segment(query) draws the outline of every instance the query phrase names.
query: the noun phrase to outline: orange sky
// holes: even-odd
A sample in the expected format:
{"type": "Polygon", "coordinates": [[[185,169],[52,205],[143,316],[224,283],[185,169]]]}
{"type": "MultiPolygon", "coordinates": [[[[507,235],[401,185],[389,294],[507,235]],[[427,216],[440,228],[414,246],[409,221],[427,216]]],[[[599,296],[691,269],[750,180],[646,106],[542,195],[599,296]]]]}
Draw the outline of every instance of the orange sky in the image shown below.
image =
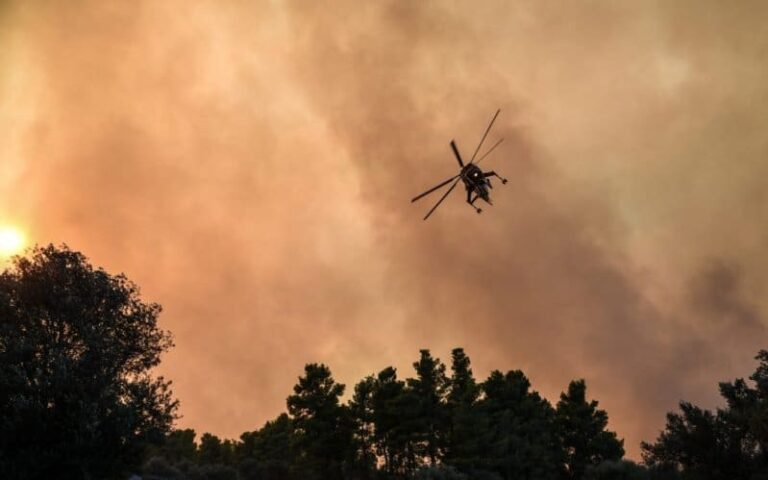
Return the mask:
{"type": "Polygon", "coordinates": [[[327,362],[339,381],[349,384],[392,363],[406,376],[421,347],[447,360],[451,347],[465,346],[480,378],[493,369],[521,368],[552,402],[570,379],[584,377],[636,459],[640,440],[653,440],[669,410],[682,398],[713,407],[717,401],[716,382],[751,373],[754,353],[766,344],[768,130],[768,5],[763,2],[550,2],[546,1],[422,2],[210,2],[0,2],[0,223],[19,225],[33,242],[65,242],[112,272],[124,272],[142,287],[144,298],[164,305],[161,325],[174,333],[176,345],[161,365],[182,404],[180,425],[233,438],[278,414],[305,362],[327,362]],[[511,179],[505,187],[492,190],[495,204],[478,217],[456,192],[427,223],[420,221],[433,199],[410,205],[409,198],[456,172],[448,140],[470,154],[494,110],[503,108],[493,136],[507,139],[484,165],[511,179]]]}

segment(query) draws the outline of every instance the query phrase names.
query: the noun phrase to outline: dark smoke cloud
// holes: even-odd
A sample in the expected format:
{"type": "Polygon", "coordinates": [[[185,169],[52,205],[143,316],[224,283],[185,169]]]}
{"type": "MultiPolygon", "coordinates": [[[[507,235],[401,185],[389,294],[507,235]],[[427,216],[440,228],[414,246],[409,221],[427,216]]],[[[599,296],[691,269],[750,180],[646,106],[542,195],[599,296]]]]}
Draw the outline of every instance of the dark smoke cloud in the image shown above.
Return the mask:
{"type": "Polygon", "coordinates": [[[753,329],[759,329],[762,325],[759,311],[743,299],[742,284],[742,275],[739,267],[721,260],[711,262],[703,268],[699,276],[694,277],[691,286],[691,302],[696,309],[704,315],[720,322],[726,331],[734,332],[740,328],[753,329]]]}
{"type": "Polygon", "coordinates": [[[0,216],[25,226],[36,241],[67,242],[110,270],[123,271],[144,287],[145,296],[164,305],[163,325],[175,333],[177,347],[161,366],[182,402],[182,425],[233,437],[277,414],[304,362],[325,361],[346,384],[393,363],[406,376],[419,348],[431,348],[444,359],[452,346],[465,346],[480,376],[492,369],[522,368],[552,401],[572,378],[585,377],[632,454],[663,425],[663,414],[683,398],[713,406],[717,381],[749,373],[755,351],[764,346],[766,211],[768,35],[762,27],[763,4],[680,3],[442,2],[339,2],[332,3],[86,2],[73,6],[11,2],[0,13],[0,82],[0,216]],[[411,205],[409,198],[455,172],[448,141],[455,138],[464,156],[470,156],[492,112],[503,109],[491,139],[506,138],[484,165],[511,179],[493,190],[495,204],[478,217],[456,192],[427,223],[420,220],[436,197],[411,205]]]}

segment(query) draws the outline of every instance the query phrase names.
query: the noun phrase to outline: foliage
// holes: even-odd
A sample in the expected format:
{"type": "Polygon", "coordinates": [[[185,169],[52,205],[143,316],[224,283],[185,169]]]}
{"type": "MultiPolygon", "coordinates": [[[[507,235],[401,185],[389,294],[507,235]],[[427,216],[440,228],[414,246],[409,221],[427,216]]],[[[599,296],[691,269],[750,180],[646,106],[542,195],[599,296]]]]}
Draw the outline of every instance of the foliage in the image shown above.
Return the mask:
{"type": "Polygon", "coordinates": [[[195,441],[196,434],[194,430],[190,429],[184,429],[182,430],[173,430],[165,437],[165,441],[160,449],[156,450],[158,455],[173,462],[178,462],[182,460],[195,461],[197,457],[197,447],[195,441]]]}
{"type": "Polygon", "coordinates": [[[469,480],[468,476],[449,466],[426,466],[428,467],[423,467],[416,471],[414,476],[414,480],[469,480]]]}
{"type": "Polygon", "coordinates": [[[268,422],[259,430],[243,433],[240,438],[240,442],[235,446],[235,455],[239,462],[247,459],[258,460],[261,465],[260,469],[277,469],[277,465],[290,465],[295,463],[294,432],[293,422],[284,412],[274,420],[268,422]]]}
{"type": "Polygon", "coordinates": [[[305,375],[299,378],[299,382],[294,388],[294,394],[288,397],[287,404],[294,426],[295,447],[298,453],[296,467],[304,478],[341,478],[343,462],[347,455],[351,437],[348,409],[340,404],[339,400],[346,386],[335,382],[328,367],[322,364],[308,364],[305,368],[305,375]]]}
{"type": "Polygon", "coordinates": [[[235,462],[235,444],[230,440],[222,440],[215,436],[209,433],[204,433],[201,439],[197,457],[199,462],[204,465],[229,465],[235,462]]]}
{"type": "Polygon", "coordinates": [[[151,457],[144,466],[143,471],[143,480],[184,480],[186,476],[183,471],[173,464],[174,462],[170,462],[163,457],[151,457]]]}
{"type": "Polygon", "coordinates": [[[530,391],[530,382],[520,370],[504,374],[495,370],[482,385],[484,396],[477,404],[483,419],[481,437],[482,452],[481,461],[476,466],[495,472],[505,479],[536,480],[557,479],[561,469],[562,452],[555,433],[554,412],[550,404],[536,392],[530,391]]]}
{"type": "Polygon", "coordinates": [[[413,416],[411,409],[406,409],[409,398],[406,394],[405,382],[398,379],[396,370],[388,366],[377,375],[372,398],[375,450],[382,462],[384,471],[389,477],[405,475],[407,466],[412,467],[414,463],[412,456],[413,449],[411,440],[408,436],[408,421],[405,417],[406,415],[413,416]]]}
{"type": "Polygon", "coordinates": [[[170,430],[177,407],[166,380],[150,373],[171,344],[170,335],[156,327],[160,306],[142,301],[137,287],[122,275],[113,276],[92,267],[82,255],[65,247],[36,247],[28,258],[16,258],[11,268],[0,274],[0,479],[123,479],[138,471],[144,480],[427,480],[768,480],[768,350],[758,353],[758,367],[748,380],[739,379],[719,384],[726,405],[713,412],[683,401],[678,412],[668,413],[666,426],[654,443],[642,443],[645,466],[624,460],[623,442],[608,427],[608,416],[595,400],[588,400],[584,380],[571,381],[555,408],[531,388],[530,380],[520,370],[494,371],[481,383],[474,378],[469,357],[460,347],[452,351],[449,377],[444,364],[427,350],[420,350],[412,378],[399,379],[395,368],[388,367],[359,381],[346,405],[341,400],[346,388],[335,381],[327,365],[308,363],[287,401],[287,411],[256,430],[244,432],[238,440],[221,439],[207,432],[198,438],[194,429],[170,430]]]}
{"type": "Polygon", "coordinates": [[[584,480],[650,480],[649,471],[644,467],[628,460],[606,460],[597,465],[591,465],[586,468],[584,480]]]}
{"type": "Polygon", "coordinates": [[[349,403],[349,412],[351,416],[353,428],[352,445],[353,456],[347,470],[349,474],[361,480],[375,479],[377,460],[375,450],[374,409],[373,398],[376,387],[376,379],[372,376],[368,376],[356,385],[353,397],[349,403]]]}
{"type": "Polygon", "coordinates": [[[413,440],[414,454],[419,459],[418,463],[425,461],[434,466],[442,452],[445,441],[447,420],[447,413],[444,402],[447,383],[445,375],[445,366],[427,350],[421,350],[419,360],[413,364],[416,374],[416,378],[408,379],[406,383],[412,398],[413,415],[411,424],[413,440]]]}
{"type": "Polygon", "coordinates": [[[755,358],[760,362],[755,372],[750,378],[754,386],[742,379],[720,384],[720,393],[726,401],[726,407],[713,412],[686,402],[680,403],[680,413],[668,413],[666,426],[655,443],[643,443],[643,457],[649,465],[660,471],[680,472],[683,479],[731,480],[768,478],[768,351],[762,350],[755,358]]]}
{"type": "Polygon", "coordinates": [[[466,470],[473,466],[473,460],[479,457],[482,452],[481,440],[483,436],[482,428],[484,419],[476,404],[481,392],[481,388],[477,383],[472,373],[470,360],[462,348],[456,348],[452,352],[451,376],[448,380],[448,390],[446,398],[446,405],[449,418],[448,425],[446,450],[444,458],[445,462],[466,470]]]}
{"type": "Polygon", "coordinates": [[[241,462],[239,468],[239,480],[290,480],[297,478],[292,473],[290,464],[284,461],[266,460],[260,461],[250,458],[241,462]]]}
{"type": "Polygon", "coordinates": [[[150,370],[159,363],[161,354],[171,346],[170,335],[156,327],[160,305],[142,302],[137,286],[122,275],[113,276],[100,269],[94,269],[83,255],[63,247],[35,247],[29,257],[16,257],[11,268],[0,274],[0,479],[68,478],[99,479],[121,478],[141,461],[147,445],[162,439],[172,423],[177,405],[169,389],[170,382],[150,376],[150,370]]]}
{"type": "Polygon", "coordinates": [[[619,460],[624,456],[623,441],[617,439],[616,433],[606,430],[608,417],[606,412],[597,408],[599,403],[594,400],[587,402],[586,397],[586,383],[582,380],[570,382],[567,393],[563,393],[557,405],[556,417],[557,429],[566,457],[566,474],[569,479],[583,479],[587,467],[595,466],[607,460],[619,460]]]}
{"type": "MultiPolygon", "coordinates": [[[[531,387],[529,380],[521,371],[492,372],[485,382],[478,384],[472,373],[470,360],[461,348],[452,352],[451,376],[446,376],[444,364],[423,349],[414,365],[415,376],[402,381],[393,367],[387,367],[376,375],[366,377],[357,384],[346,406],[340,403],[345,387],[335,382],[329,368],[321,364],[308,364],[287,400],[288,412],[267,423],[259,430],[243,433],[233,449],[240,480],[346,479],[353,480],[392,479],[559,480],[566,471],[562,432],[575,436],[574,425],[584,425],[588,430],[588,466],[598,466],[588,472],[595,478],[623,478],[613,471],[627,466],[597,465],[606,451],[623,453],[614,434],[604,430],[608,417],[592,402],[586,403],[583,382],[574,382],[568,393],[563,394],[558,412],[531,387]],[[614,451],[604,445],[612,440],[614,451]]],[[[196,450],[199,463],[226,464],[218,452],[228,443],[206,434],[196,450]]],[[[168,435],[176,445],[181,438],[194,438],[194,433],[174,433],[168,435]]],[[[194,470],[187,469],[187,478],[193,478],[194,470]]]]}

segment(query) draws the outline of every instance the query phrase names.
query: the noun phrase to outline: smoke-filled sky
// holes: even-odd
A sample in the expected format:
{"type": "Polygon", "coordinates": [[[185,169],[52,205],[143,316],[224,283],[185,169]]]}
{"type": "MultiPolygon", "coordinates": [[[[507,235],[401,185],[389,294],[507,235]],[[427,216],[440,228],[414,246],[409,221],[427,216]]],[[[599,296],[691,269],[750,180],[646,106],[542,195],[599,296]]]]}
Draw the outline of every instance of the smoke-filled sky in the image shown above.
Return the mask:
{"type": "Polygon", "coordinates": [[[407,377],[421,347],[447,361],[453,346],[465,346],[481,379],[492,369],[523,369],[541,393],[554,402],[570,379],[583,377],[635,459],[641,440],[653,440],[680,399],[717,406],[716,382],[750,374],[757,349],[766,347],[768,202],[768,6],[765,2],[667,1],[436,1],[94,2],[0,2],[0,221],[23,229],[32,242],[68,244],[111,272],[124,272],[141,286],[144,298],[164,305],[160,326],[173,332],[176,345],[160,366],[182,404],[180,425],[233,438],[279,414],[305,362],[325,362],[347,386],[391,364],[407,377]],[[506,140],[483,164],[511,180],[491,191],[495,204],[476,216],[458,188],[428,222],[420,220],[439,194],[411,205],[409,198],[457,172],[448,144],[452,137],[469,157],[495,109],[503,110],[488,141],[506,140]]]}

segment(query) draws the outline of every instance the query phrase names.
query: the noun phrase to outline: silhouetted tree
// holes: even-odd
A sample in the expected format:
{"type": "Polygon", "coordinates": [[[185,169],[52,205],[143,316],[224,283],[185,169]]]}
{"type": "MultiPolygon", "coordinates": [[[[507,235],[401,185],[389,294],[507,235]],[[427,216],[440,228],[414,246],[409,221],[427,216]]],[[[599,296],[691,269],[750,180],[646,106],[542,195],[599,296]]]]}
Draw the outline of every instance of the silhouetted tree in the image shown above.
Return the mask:
{"type": "Polygon", "coordinates": [[[291,471],[291,465],[282,461],[260,461],[250,458],[244,460],[239,463],[239,480],[292,480],[295,478],[291,471]]]}
{"type": "Polygon", "coordinates": [[[608,419],[607,412],[599,409],[597,400],[586,401],[586,385],[583,379],[570,382],[567,393],[562,393],[557,406],[556,416],[557,428],[566,455],[566,478],[577,480],[582,479],[588,466],[595,466],[606,460],[619,460],[624,456],[623,440],[617,439],[616,433],[606,430],[608,419]]]}
{"type": "MultiPolygon", "coordinates": [[[[584,381],[572,382],[567,393],[562,394],[556,410],[532,388],[522,371],[494,372],[480,386],[474,378],[469,357],[459,348],[452,350],[451,375],[447,379],[444,365],[427,350],[421,350],[414,377],[401,381],[391,366],[358,382],[346,407],[339,402],[345,387],[335,382],[327,366],[309,363],[287,401],[289,415],[282,414],[258,430],[244,433],[236,443],[205,434],[196,448],[192,429],[168,433],[165,444],[152,452],[162,456],[148,461],[143,472],[148,480],[199,480],[216,479],[259,480],[414,480],[418,479],[485,480],[558,480],[562,478],[592,480],[679,480],[670,468],[651,465],[649,469],[620,459],[623,454],[622,442],[606,430],[607,416],[594,401],[587,403],[584,381]]],[[[754,427],[757,393],[738,381],[722,387],[729,402],[732,422],[749,435],[751,449],[759,448],[762,429],[754,427]]]]}
{"type": "Polygon", "coordinates": [[[0,274],[0,479],[64,478],[101,479],[120,478],[140,463],[147,445],[161,440],[172,424],[177,403],[172,398],[168,381],[150,376],[150,370],[159,363],[161,354],[172,345],[169,334],[157,328],[160,305],[142,302],[138,287],[122,275],[113,276],[100,269],[94,269],[83,255],[63,247],[35,247],[28,257],[16,257],[11,268],[0,274]]]}
{"type": "Polygon", "coordinates": [[[472,372],[470,359],[465,353],[463,348],[456,348],[452,350],[451,376],[447,383],[447,403],[449,407],[463,406],[472,405],[478,398],[480,394],[480,388],[477,384],[472,372]]]}
{"type": "Polygon", "coordinates": [[[413,477],[414,480],[470,480],[470,477],[449,466],[425,466],[416,471],[413,477]]]}
{"type": "Polygon", "coordinates": [[[163,457],[151,457],[145,464],[142,470],[142,480],[186,480],[187,476],[185,473],[174,465],[175,462],[171,462],[163,457]]]}
{"type": "Polygon", "coordinates": [[[199,468],[195,469],[188,473],[189,480],[238,480],[238,472],[234,467],[220,464],[209,464],[205,465],[201,465],[199,468]]]}
{"type": "Polygon", "coordinates": [[[252,460],[250,470],[259,470],[265,478],[280,478],[287,477],[291,466],[295,464],[294,437],[293,422],[284,412],[274,420],[268,422],[259,430],[252,432],[246,432],[241,435],[241,442],[235,447],[237,460],[242,462],[248,459],[252,460]],[[255,467],[252,462],[256,462],[255,467]]]}
{"type": "Polygon", "coordinates": [[[372,401],[373,409],[374,436],[377,455],[383,460],[384,470],[388,476],[405,475],[406,463],[414,463],[408,461],[409,453],[413,451],[413,447],[409,445],[410,439],[405,429],[403,416],[405,399],[405,383],[397,378],[396,368],[387,367],[377,375],[372,401]]]}
{"type": "Polygon", "coordinates": [[[715,414],[683,401],[680,405],[681,414],[672,413],[668,414],[666,428],[654,446],[644,445],[648,463],[671,464],[679,465],[685,473],[684,478],[735,480],[747,477],[740,466],[743,459],[738,445],[733,445],[729,438],[729,426],[715,414]]]}
{"type": "Polygon", "coordinates": [[[314,478],[329,480],[342,478],[342,469],[343,463],[349,452],[351,440],[351,431],[347,409],[339,404],[339,398],[344,392],[344,385],[335,382],[327,366],[320,364],[308,364],[305,368],[305,374],[294,388],[294,394],[287,398],[288,409],[293,421],[298,456],[297,465],[301,478],[309,479],[314,478]]]}
{"type": "Polygon", "coordinates": [[[376,379],[372,376],[368,376],[356,385],[354,394],[349,403],[349,409],[354,427],[353,436],[353,456],[349,470],[349,474],[355,478],[361,480],[375,478],[376,468],[374,417],[374,404],[373,399],[376,388],[376,379]]]}
{"type": "Polygon", "coordinates": [[[199,449],[198,457],[200,465],[224,464],[225,450],[222,440],[213,434],[208,433],[204,433],[201,438],[199,449]]]}
{"type": "Polygon", "coordinates": [[[462,348],[457,348],[452,351],[451,377],[448,381],[447,406],[449,417],[448,437],[444,459],[447,464],[455,466],[460,469],[467,470],[478,466],[482,448],[481,444],[483,420],[479,410],[476,406],[476,402],[480,394],[480,388],[475,381],[470,365],[470,360],[462,348]]]}
{"type": "Polygon", "coordinates": [[[430,465],[435,465],[442,452],[446,440],[447,424],[448,419],[444,401],[447,384],[444,364],[432,356],[429,350],[423,349],[420,353],[420,359],[413,364],[416,374],[416,378],[407,379],[407,385],[414,398],[414,406],[415,410],[410,418],[412,422],[415,453],[419,461],[428,461],[430,465]]]}
{"type": "Polygon", "coordinates": [[[193,463],[197,461],[197,446],[195,442],[196,432],[192,429],[185,429],[181,430],[174,430],[168,433],[161,445],[150,449],[149,456],[161,457],[172,463],[177,463],[183,460],[193,463]]]}
{"type": "Polygon", "coordinates": [[[586,480],[650,480],[648,469],[631,461],[625,460],[618,461],[612,460],[606,460],[598,465],[587,467],[584,478],[586,480]]]}
{"type": "Polygon", "coordinates": [[[511,371],[505,374],[495,370],[482,385],[484,396],[477,404],[484,418],[484,430],[481,440],[483,459],[479,466],[497,473],[506,480],[540,480],[555,479],[559,476],[562,459],[562,452],[554,430],[554,412],[550,404],[536,392],[529,391],[530,382],[521,371],[511,371]]]}
{"type": "Polygon", "coordinates": [[[683,479],[728,479],[732,480],[768,478],[768,352],[763,350],[755,357],[759,362],[758,368],[750,378],[754,384],[754,388],[742,379],[720,384],[720,393],[726,401],[726,406],[713,413],[684,401],[680,405],[680,413],[668,413],[665,429],[654,444],[642,443],[643,456],[647,464],[659,470],[679,471],[683,479]]]}

